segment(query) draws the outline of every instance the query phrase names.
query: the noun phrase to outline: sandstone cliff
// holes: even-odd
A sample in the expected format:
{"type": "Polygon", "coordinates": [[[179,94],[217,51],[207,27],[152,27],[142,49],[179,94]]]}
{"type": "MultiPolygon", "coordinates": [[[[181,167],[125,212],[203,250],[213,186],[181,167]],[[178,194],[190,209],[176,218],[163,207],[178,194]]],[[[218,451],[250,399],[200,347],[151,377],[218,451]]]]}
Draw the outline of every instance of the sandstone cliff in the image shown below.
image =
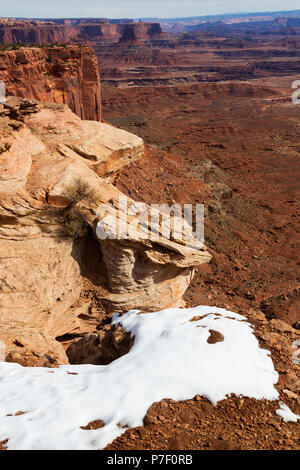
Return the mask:
{"type": "MultiPolygon", "coordinates": [[[[210,261],[210,256],[202,244],[189,235],[178,240],[165,238],[161,233],[156,239],[150,239],[149,226],[145,222],[142,233],[133,230],[126,239],[99,239],[98,232],[99,222],[108,217],[123,221],[126,213],[120,202],[121,192],[110,183],[118,170],[143,155],[144,148],[142,139],[127,132],[99,122],[82,121],[65,106],[10,98],[0,112],[0,240],[0,339],[7,347],[7,360],[20,362],[26,365],[49,365],[67,361],[63,348],[55,339],[67,335],[78,337],[93,332],[99,318],[99,311],[91,316],[87,297],[84,304],[80,296],[86,282],[105,308],[106,313],[136,308],[151,311],[182,304],[182,297],[190,282],[194,266],[210,261]]],[[[136,205],[132,200],[129,205],[136,205]]]]}
{"type": "Polygon", "coordinates": [[[76,28],[74,29],[70,26],[66,29],[62,26],[50,21],[14,20],[16,19],[0,19],[0,42],[5,43],[21,43],[26,44],[31,43],[40,44],[44,43],[51,44],[58,42],[66,42],[77,34],[76,28]]]}
{"type": "Polygon", "coordinates": [[[45,47],[41,48],[33,47],[26,47],[15,50],[0,51],[0,80],[4,81],[9,95],[38,100],[66,104],[82,119],[101,121],[101,106],[100,83],[97,60],[92,49],[87,47],[69,46],[67,47],[45,47]]]}

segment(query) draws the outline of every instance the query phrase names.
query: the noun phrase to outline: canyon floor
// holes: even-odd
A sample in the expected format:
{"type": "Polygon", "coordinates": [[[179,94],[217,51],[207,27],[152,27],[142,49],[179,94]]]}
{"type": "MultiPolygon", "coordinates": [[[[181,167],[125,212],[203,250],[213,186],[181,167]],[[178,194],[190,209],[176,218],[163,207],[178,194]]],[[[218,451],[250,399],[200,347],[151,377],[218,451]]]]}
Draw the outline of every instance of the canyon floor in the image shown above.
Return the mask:
{"type": "Polygon", "coordinates": [[[206,221],[205,241],[214,254],[212,263],[199,271],[186,296],[190,303],[216,302],[233,309],[254,308],[262,309],[269,319],[278,318],[298,326],[299,287],[296,240],[298,232],[299,198],[299,108],[291,103],[289,86],[294,76],[275,81],[196,84],[167,87],[119,89],[103,86],[104,114],[107,120],[144,138],[148,145],[145,157],[122,171],[117,181],[117,186],[133,198],[150,203],[205,203],[206,221]]]}

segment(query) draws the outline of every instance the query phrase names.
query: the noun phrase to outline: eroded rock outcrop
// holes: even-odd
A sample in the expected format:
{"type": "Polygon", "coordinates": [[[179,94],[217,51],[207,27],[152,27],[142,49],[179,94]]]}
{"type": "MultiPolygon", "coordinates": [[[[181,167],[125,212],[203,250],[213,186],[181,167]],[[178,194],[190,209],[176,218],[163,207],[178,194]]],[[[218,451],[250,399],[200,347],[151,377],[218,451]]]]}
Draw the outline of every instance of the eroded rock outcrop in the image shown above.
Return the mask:
{"type": "Polygon", "coordinates": [[[129,28],[139,40],[148,40],[162,33],[159,23],[139,22],[125,22],[121,21],[115,22],[107,20],[87,20],[79,22],[70,21],[63,24],[58,24],[51,21],[42,21],[5,19],[0,21],[0,42],[6,43],[41,44],[48,44],[72,42],[89,41],[97,39],[117,41],[128,34],[129,28]]]}
{"type": "MultiPolygon", "coordinates": [[[[47,356],[54,359],[54,364],[66,360],[60,345],[56,356],[53,351],[53,339],[69,334],[90,333],[89,327],[81,329],[82,311],[71,308],[80,295],[83,276],[81,262],[83,256],[82,245],[88,253],[91,233],[98,247],[92,257],[97,258],[99,268],[105,271],[106,284],[102,300],[107,312],[124,311],[134,308],[151,311],[182,304],[182,297],[190,282],[194,267],[210,260],[210,256],[201,242],[193,238],[191,230],[186,232],[181,239],[166,238],[160,233],[152,240],[149,222],[145,222],[140,230],[135,224],[137,217],[134,211],[128,215],[133,228],[124,239],[118,235],[115,239],[99,237],[99,227],[105,218],[108,232],[113,229],[112,220],[124,221],[128,214],[120,202],[123,195],[111,182],[119,169],[143,155],[143,140],[127,132],[99,122],[82,121],[64,105],[44,104],[30,100],[10,98],[0,111],[1,136],[0,141],[0,247],[0,321],[4,324],[36,335],[36,364],[41,365],[47,356]],[[35,334],[43,334],[44,346],[40,347],[41,337],[35,334]]],[[[6,344],[12,360],[18,360],[18,354],[11,349],[26,342],[26,338],[15,338],[0,329],[0,340],[6,344]]],[[[136,203],[128,198],[128,205],[134,208],[136,203]]]]}
{"type": "Polygon", "coordinates": [[[0,51],[0,80],[4,81],[7,90],[7,94],[42,101],[67,104],[81,119],[101,121],[101,102],[100,83],[97,59],[92,49],[87,47],[71,46],[55,47],[23,47],[17,50],[10,50],[0,51]]]}

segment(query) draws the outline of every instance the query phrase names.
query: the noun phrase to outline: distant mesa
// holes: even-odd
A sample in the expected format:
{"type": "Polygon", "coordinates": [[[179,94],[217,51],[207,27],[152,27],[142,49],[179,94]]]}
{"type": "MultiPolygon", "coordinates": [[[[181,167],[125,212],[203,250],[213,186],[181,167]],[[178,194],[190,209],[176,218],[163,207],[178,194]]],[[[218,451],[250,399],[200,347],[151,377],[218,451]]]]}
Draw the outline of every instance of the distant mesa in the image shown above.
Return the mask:
{"type": "Polygon", "coordinates": [[[97,58],[91,48],[74,45],[68,46],[22,47],[15,50],[0,50],[0,80],[5,82],[7,94],[22,98],[35,99],[42,101],[66,104],[82,119],[89,120],[101,121],[101,106],[100,79],[97,58]]]}

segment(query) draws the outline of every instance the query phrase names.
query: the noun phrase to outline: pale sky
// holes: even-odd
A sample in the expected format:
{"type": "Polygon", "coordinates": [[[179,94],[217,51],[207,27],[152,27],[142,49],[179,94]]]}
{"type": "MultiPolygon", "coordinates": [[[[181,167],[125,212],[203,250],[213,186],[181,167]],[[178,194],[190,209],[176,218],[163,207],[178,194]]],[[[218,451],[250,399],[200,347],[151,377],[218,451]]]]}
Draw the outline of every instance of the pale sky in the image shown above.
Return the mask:
{"type": "Polygon", "coordinates": [[[300,9],[299,0],[250,0],[206,0],[51,0],[47,1],[43,0],[1,0],[0,11],[0,17],[10,16],[15,17],[38,17],[42,18],[77,17],[97,17],[120,18],[157,17],[167,17],[172,18],[182,16],[196,16],[227,13],[292,10],[300,9]]]}

